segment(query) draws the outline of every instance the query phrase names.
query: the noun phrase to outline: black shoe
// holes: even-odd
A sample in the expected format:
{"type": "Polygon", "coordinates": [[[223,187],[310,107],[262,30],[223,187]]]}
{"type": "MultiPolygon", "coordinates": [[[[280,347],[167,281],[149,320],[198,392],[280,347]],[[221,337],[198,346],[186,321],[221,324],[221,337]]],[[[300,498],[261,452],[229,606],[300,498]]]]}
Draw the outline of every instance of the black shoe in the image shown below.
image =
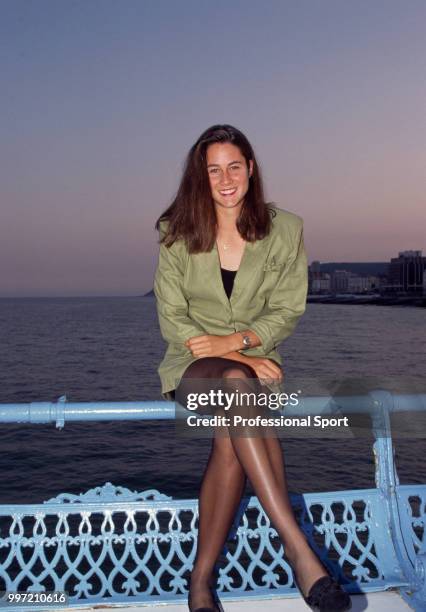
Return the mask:
{"type": "Polygon", "coordinates": [[[315,612],[341,612],[351,609],[351,597],[344,591],[334,578],[330,576],[323,576],[314,583],[310,589],[307,597],[304,596],[300,587],[295,578],[295,582],[299,589],[306,604],[315,612]]]}

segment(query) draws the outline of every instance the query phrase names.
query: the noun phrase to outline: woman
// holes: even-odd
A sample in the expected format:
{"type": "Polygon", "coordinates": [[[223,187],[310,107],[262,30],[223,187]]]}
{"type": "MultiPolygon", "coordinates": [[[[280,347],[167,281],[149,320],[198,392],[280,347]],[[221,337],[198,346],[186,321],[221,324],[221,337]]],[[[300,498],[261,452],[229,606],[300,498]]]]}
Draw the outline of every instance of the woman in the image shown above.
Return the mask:
{"type": "MultiPolygon", "coordinates": [[[[303,222],[299,216],[265,203],[259,168],[251,145],[240,131],[230,125],[215,125],[205,131],[190,149],[176,198],[155,224],[160,233],[160,254],[154,282],[160,329],[169,346],[159,368],[163,396],[167,399],[176,398],[183,406],[189,390],[199,389],[209,380],[231,382],[242,390],[262,386],[275,391],[282,381],[281,358],[276,349],[279,343],[291,334],[305,309],[307,288],[307,262],[303,239],[303,222]]],[[[326,611],[350,609],[350,598],[331,577],[309,545],[295,519],[290,502],[280,442],[275,435],[246,435],[229,431],[225,427],[217,429],[200,490],[197,553],[191,577],[188,603],[190,612],[218,610],[212,591],[212,576],[216,560],[222,550],[240,502],[248,476],[259,500],[282,540],[286,556],[293,568],[297,584],[305,600],[315,610],[326,611]]],[[[210,407],[207,411],[216,414],[221,409],[210,407]]]]}

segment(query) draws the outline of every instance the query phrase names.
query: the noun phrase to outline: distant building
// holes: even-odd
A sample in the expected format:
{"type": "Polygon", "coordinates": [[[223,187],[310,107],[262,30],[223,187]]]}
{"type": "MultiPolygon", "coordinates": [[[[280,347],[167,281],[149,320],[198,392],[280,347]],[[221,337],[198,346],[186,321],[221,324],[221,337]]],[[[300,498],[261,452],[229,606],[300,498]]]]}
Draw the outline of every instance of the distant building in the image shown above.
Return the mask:
{"type": "Polygon", "coordinates": [[[309,294],[335,294],[348,293],[353,294],[378,292],[380,288],[382,280],[379,276],[364,274],[359,274],[349,270],[343,269],[334,269],[330,274],[321,271],[321,265],[319,261],[313,261],[308,269],[309,275],[309,286],[308,290],[309,294]]]}
{"type": "Polygon", "coordinates": [[[426,263],[426,257],[423,257],[421,250],[400,251],[397,258],[391,258],[389,269],[388,283],[385,287],[386,292],[390,292],[400,294],[417,294],[422,295],[424,292],[424,282],[426,263]]]}
{"type": "Polygon", "coordinates": [[[330,275],[326,273],[321,272],[321,265],[319,261],[313,261],[308,268],[308,294],[330,294],[330,275]]]}
{"type": "Polygon", "coordinates": [[[320,279],[321,277],[321,268],[320,270],[321,265],[319,261],[316,260],[311,263],[310,267],[310,271],[312,276],[312,279],[320,279]]]}
{"type": "Polygon", "coordinates": [[[320,278],[314,279],[312,281],[311,289],[310,293],[315,294],[330,294],[330,274],[324,274],[324,278],[320,278]]]}
{"type": "Polygon", "coordinates": [[[350,273],[346,270],[335,270],[331,276],[331,289],[332,293],[347,293],[349,284],[350,273]]]}
{"type": "Polygon", "coordinates": [[[380,277],[371,276],[363,277],[354,275],[348,278],[348,293],[366,293],[374,291],[377,291],[380,286],[380,277]]]}

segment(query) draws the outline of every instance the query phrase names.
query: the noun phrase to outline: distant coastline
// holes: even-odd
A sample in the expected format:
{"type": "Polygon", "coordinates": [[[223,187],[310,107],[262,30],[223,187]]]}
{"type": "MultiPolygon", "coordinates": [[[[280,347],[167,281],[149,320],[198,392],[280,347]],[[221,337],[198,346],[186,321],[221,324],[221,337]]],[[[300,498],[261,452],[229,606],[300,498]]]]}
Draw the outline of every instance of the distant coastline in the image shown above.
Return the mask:
{"type": "Polygon", "coordinates": [[[324,294],[320,295],[316,294],[307,296],[307,303],[335,304],[367,304],[393,306],[409,306],[426,307],[426,296],[388,296],[376,294],[357,295],[355,294],[340,294],[335,295],[331,294],[324,294]]]}
{"type": "MultiPolygon", "coordinates": [[[[369,304],[395,306],[411,306],[426,307],[426,297],[418,296],[387,296],[376,294],[368,294],[364,295],[354,294],[323,294],[321,295],[316,294],[307,296],[307,303],[343,304],[369,304]]],[[[140,297],[154,297],[154,291],[151,290],[140,297]]]]}

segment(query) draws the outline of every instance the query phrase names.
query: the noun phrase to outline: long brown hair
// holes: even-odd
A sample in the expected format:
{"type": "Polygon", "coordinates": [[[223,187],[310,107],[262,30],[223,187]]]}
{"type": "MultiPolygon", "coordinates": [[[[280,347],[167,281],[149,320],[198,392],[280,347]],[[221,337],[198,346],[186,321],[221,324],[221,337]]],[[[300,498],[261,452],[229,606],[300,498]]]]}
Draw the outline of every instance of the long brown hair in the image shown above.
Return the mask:
{"type": "Polygon", "coordinates": [[[219,124],[206,129],[191,148],[185,162],[182,178],[176,195],[170,206],[164,211],[155,224],[155,228],[159,231],[160,221],[167,220],[169,223],[165,234],[160,241],[169,247],[178,239],[184,239],[189,253],[210,252],[216,239],[217,221],[207,170],[206,153],[209,145],[215,143],[231,143],[239,148],[249,168],[249,160],[253,160],[253,168],[248,190],[236,224],[238,231],[243,239],[250,242],[264,238],[271,230],[271,215],[275,214],[272,206],[265,203],[261,173],[251,145],[243,133],[231,125],[219,124]]]}

